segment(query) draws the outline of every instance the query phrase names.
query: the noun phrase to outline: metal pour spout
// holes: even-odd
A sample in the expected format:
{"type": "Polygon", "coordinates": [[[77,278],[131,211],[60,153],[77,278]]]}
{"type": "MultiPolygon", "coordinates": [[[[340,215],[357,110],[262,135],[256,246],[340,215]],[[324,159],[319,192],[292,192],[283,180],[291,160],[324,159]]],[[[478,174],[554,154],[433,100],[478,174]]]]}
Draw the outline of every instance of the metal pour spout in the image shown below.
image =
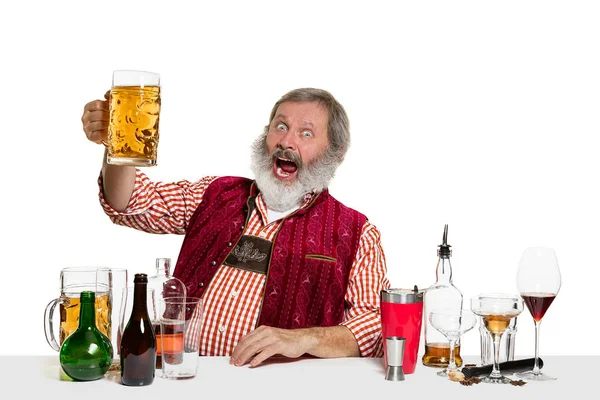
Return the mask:
{"type": "Polygon", "coordinates": [[[445,224],[443,236],[443,243],[439,246],[438,251],[438,255],[443,258],[449,258],[451,254],[451,246],[446,243],[448,243],[447,239],[448,235],[448,224],[445,224]]]}

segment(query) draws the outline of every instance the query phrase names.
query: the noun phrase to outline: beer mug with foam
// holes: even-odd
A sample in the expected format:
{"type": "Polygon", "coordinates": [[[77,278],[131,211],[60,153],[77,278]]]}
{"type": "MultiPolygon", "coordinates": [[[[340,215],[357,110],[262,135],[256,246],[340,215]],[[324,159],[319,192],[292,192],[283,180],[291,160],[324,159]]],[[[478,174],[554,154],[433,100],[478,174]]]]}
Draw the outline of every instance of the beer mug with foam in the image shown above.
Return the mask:
{"type": "Polygon", "coordinates": [[[157,162],[157,151],[159,136],[160,92],[160,78],[159,74],[144,71],[122,70],[113,71],[113,76],[109,106],[110,117],[108,130],[107,155],[107,163],[115,165],[154,166],[157,162]]]}
{"type": "Polygon", "coordinates": [[[44,323],[46,338],[51,347],[58,352],[64,340],[78,328],[80,310],[80,295],[82,291],[90,291],[95,292],[96,318],[96,327],[109,338],[111,338],[111,312],[112,308],[111,283],[111,272],[109,268],[99,267],[69,267],[61,270],[60,277],[60,296],[49,303],[46,308],[44,318],[44,323]],[[54,311],[58,304],[60,309],[59,340],[55,337],[54,311]]]}

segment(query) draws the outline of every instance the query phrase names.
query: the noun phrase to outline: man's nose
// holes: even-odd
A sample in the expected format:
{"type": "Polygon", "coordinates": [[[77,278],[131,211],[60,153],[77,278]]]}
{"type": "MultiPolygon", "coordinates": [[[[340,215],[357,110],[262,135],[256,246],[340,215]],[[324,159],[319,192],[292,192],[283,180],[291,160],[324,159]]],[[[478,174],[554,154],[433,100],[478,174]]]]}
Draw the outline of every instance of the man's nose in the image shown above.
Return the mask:
{"type": "Polygon", "coordinates": [[[295,135],[290,131],[287,131],[281,138],[279,142],[278,143],[281,148],[286,149],[296,150],[297,146],[296,139],[297,139],[295,135]]]}

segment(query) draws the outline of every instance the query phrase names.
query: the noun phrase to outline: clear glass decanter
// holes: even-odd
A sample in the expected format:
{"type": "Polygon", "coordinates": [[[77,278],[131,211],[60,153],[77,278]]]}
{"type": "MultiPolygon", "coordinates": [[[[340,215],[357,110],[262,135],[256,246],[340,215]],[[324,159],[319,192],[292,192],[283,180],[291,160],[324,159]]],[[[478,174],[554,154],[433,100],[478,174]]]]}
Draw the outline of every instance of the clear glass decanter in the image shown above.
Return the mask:
{"type": "MultiPolygon", "coordinates": [[[[177,297],[186,298],[186,288],[182,281],[172,276],[170,271],[171,263],[171,258],[156,258],[156,274],[148,277],[148,289],[154,289],[154,293],[155,299],[154,303],[158,308],[164,298],[173,297],[177,297]]],[[[154,330],[156,335],[157,347],[156,368],[162,368],[162,335],[160,321],[160,317],[158,314],[158,310],[154,310],[154,312],[150,312],[150,316],[154,330]]],[[[173,359],[171,363],[177,363],[173,359]]]]}
{"type": "MultiPolygon", "coordinates": [[[[424,321],[425,353],[422,358],[422,361],[425,366],[446,368],[450,360],[450,348],[447,339],[438,331],[432,326],[429,320],[429,313],[434,310],[438,309],[449,309],[458,311],[462,310],[463,300],[463,296],[459,289],[454,286],[452,278],[452,267],[450,262],[451,252],[451,246],[447,244],[448,226],[446,223],[444,230],[443,242],[438,248],[438,259],[436,271],[436,282],[427,289],[424,294],[424,321]]],[[[457,342],[454,351],[455,362],[457,367],[461,366],[463,361],[460,355],[460,342],[457,342]]]]}

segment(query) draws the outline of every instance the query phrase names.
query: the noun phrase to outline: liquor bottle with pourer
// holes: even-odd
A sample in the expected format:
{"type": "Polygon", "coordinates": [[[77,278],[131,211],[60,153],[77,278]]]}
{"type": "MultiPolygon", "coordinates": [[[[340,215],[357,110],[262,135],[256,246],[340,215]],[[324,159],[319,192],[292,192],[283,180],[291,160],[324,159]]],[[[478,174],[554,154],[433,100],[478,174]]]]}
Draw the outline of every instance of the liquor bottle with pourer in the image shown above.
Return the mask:
{"type": "MultiPolygon", "coordinates": [[[[462,310],[463,300],[463,296],[459,289],[454,286],[452,276],[452,267],[450,262],[450,258],[452,253],[451,246],[447,243],[448,231],[448,225],[445,224],[442,243],[438,248],[438,260],[436,270],[436,282],[427,289],[424,294],[424,332],[425,352],[421,360],[425,366],[446,368],[450,360],[450,348],[447,339],[438,331],[432,326],[429,320],[429,313],[434,310],[439,309],[449,309],[458,311],[462,310]]],[[[454,351],[455,362],[457,367],[462,366],[462,359],[460,356],[460,342],[457,341],[454,351]]]]}

